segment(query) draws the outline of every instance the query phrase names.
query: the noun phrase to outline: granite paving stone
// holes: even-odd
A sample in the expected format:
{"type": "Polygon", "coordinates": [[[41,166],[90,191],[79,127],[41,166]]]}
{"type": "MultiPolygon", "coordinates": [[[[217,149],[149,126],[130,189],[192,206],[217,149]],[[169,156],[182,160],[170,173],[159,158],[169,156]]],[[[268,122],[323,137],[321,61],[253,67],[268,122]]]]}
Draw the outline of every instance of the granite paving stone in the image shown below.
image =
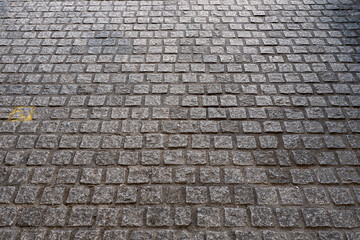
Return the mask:
{"type": "Polygon", "coordinates": [[[360,5],[358,0],[119,0],[100,1],[33,0],[0,0],[0,240],[37,239],[76,239],[137,240],[142,239],[237,240],[360,240],[360,235],[360,67],[360,5]]]}

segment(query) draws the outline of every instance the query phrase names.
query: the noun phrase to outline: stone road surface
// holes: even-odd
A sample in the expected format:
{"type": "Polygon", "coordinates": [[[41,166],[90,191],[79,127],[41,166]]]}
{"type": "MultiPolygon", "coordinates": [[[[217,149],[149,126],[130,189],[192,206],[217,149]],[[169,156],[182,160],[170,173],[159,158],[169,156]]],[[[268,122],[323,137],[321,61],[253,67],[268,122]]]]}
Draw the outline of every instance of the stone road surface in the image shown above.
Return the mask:
{"type": "Polygon", "coordinates": [[[261,240],[360,240],[360,2],[355,0],[233,0],[95,1],[1,1],[0,7],[0,240],[132,239],[225,240],[230,239],[261,240]]]}

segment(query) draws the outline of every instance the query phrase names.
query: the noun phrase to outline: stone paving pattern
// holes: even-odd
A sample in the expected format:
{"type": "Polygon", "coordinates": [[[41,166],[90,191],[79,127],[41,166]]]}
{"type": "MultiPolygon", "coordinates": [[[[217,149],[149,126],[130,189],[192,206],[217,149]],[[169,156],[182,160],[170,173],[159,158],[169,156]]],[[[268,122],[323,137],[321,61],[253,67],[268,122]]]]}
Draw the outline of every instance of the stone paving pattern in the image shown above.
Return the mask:
{"type": "Polygon", "coordinates": [[[356,0],[238,0],[81,1],[0,1],[0,184],[0,239],[45,240],[90,239],[118,240],[165,239],[224,240],[228,239],[261,240],[360,240],[360,64],[360,3],[356,0]],[[29,121],[11,121],[7,119],[16,106],[35,107],[33,119],[29,121]]]}

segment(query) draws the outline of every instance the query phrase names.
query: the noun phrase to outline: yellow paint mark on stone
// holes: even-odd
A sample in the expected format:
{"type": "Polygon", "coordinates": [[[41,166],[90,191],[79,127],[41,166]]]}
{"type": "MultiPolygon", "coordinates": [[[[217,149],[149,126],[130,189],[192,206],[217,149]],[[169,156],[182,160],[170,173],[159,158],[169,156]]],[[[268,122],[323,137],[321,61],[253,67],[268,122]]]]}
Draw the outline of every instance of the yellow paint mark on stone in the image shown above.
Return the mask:
{"type": "Polygon", "coordinates": [[[12,111],[9,116],[8,120],[13,121],[30,121],[32,120],[35,109],[35,107],[26,107],[22,106],[24,107],[17,107],[14,109],[12,111]]]}

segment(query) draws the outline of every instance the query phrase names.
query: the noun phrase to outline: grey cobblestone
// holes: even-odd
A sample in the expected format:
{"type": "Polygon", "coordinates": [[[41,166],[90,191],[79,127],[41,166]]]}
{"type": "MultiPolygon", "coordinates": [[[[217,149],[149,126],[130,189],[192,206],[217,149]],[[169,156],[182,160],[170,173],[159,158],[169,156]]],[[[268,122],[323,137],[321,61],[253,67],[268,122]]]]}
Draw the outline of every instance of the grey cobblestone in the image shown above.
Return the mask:
{"type": "Polygon", "coordinates": [[[305,0],[247,1],[237,0],[81,1],[4,1],[0,5],[0,239],[264,239],[304,240],[311,239],[360,239],[359,186],[360,133],[359,40],[359,4],[354,0],[305,0]]]}
{"type": "Polygon", "coordinates": [[[308,208],[303,210],[304,219],[306,226],[311,227],[330,227],[331,225],[330,218],[328,213],[325,209],[321,208],[308,208]]]}

